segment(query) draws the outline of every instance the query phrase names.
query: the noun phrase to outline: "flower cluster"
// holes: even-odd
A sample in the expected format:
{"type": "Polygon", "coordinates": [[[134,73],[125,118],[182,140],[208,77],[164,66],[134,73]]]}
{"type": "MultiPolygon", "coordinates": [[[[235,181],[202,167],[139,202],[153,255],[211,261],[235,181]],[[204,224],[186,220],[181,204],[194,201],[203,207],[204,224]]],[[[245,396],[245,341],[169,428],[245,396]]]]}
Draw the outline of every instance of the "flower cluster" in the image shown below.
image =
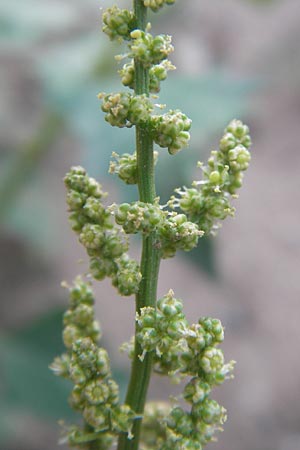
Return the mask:
{"type": "Polygon", "coordinates": [[[144,95],[132,95],[129,93],[117,93],[109,94],[99,93],[98,98],[102,100],[102,111],[105,112],[105,120],[113,126],[121,128],[126,127],[130,127],[134,125],[146,126],[147,123],[153,139],[160,147],[168,148],[169,153],[173,155],[188,145],[190,138],[189,132],[191,125],[191,120],[184,114],[177,110],[171,110],[167,113],[160,115],[150,115],[153,110],[153,105],[149,98],[144,95]]]}
{"type": "Polygon", "coordinates": [[[164,60],[168,58],[169,54],[173,52],[174,48],[171,44],[171,37],[167,35],[161,35],[153,36],[149,33],[138,29],[132,31],[130,35],[132,39],[129,44],[129,48],[130,52],[128,56],[135,59],[142,63],[145,67],[149,67],[156,65],[160,63],[164,60]]]}
{"type": "MultiPolygon", "coordinates": [[[[149,70],[149,92],[154,93],[158,93],[160,90],[160,85],[161,81],[163,81],[167,78],[167,74],[169,70],[174,70],[175,66],[168,60],[164,60],[159,64],[153,65],[149,70]]],[[[121,77],[122,84],[132,89],[134,88],[135,72],[135,68],[133,59],[128,63],[124,64],[123,68],[118,71],[121,77]]]]}
{"type": "Polygon", "coordinates": [[[151,8],[155,13],[156,12],[165,5],[170,5],[174,4],[176,0],[143,0],[144,6],[147,7],[151,8]]]}
{"type": "MultiPolygon", "coordinates": [[[[97,448],[109,449],[115,436],[121,432],[130,433],[136,415],[128,406],[119,403],[119,388],[116,382],[112,379],[108,355],[105,349],[96,345],[100,337],[100,325],[95,321],[93,308],[94,300],[93,293],[88,284],[78,277],[75,281],[73,286],[69,287],[70,297],[70,307],[64,315],[64,329],[63,336],[68,352],[59,357],[55,358],[51,368],[55,374],[71,380],[74,386],[70,396],[70,404],[77,411],[81,412],[85,421],[84,427],[72,426],[67,431],[67,440],[72,447],[94,441],[97,448]]],[[[90,449],[90,446],[80,448],[90,449]]]]}
{"type": "Polygon", "coordinates": [[[102,17],[103,21],[103,26],[102,31],[112,40],[116,40],[121,41],[124,39],[129,41],[131,32],[135,27],[135,18],[133,12],[125,9],[121,9],[116,6],[114,6],[105,10],[102,17]]]}
{"type": "Polygon", "coordinates": [[[120,128],[126,127],[130,127],[134,125],[144,124],[149,121],[150,114],[153,110],[153,105],[149,98],[144,95],[134,96],[128,93],[114,93],[110,94],[100,93],[97,97],[102,100],[102,111],[106,113],[105,120],[113,126],[116,126],[120,128]]]}
{"type": "Polygon", "coordinates": [[[215,401],[209,398],[212,386],[222,383],[226,378],[230,378],[234,362],[224,363],[223,351],[217,346],[224,340],[224,330],[219,320],[206,317],[200,319],[197,324],[189,325],[182,311],[182,302],[174,297],[172,290],[167,295],[157,301],[157,310],[151,307],[142,308],[140,314],[137,314],[137,333],[136,338],[142,349],[141,360],[147,352],[152,352],[156,371],[161,374],[179,378],[191,377],[184,389],[183,398],[192,406],[189,412],[176,405],[161,422],[165,427],[166,437],[162,446],[157,448],[165,450],[189,448],[201,450],[203,445],[211,441],[216,430],[221,429],[221,425],[226,419],[226,410],[215,401]]]}
{"type": "Polygon", "coordinates": [[[189,251],[197,246],[199,238],[205,233],[194,223],[188,220],[185,214],[173,214],[165,220],[159,230],[159,235],[162,258],[166,258],[173,257],[177,250],[189,251]]]}
{"type": "Polygon", "coordinates": [[[153,115],[151,119],[151,125],[153,129],[153,138],[156,143],[161,147],[168,148],[169,153],[173,155],[188,145],[190,139],[190,135],[188,132],[191,127],[191,121],[186,115],[182,113],[178,110],[171,110],[167,113],[162,115],[153,115]]]}
{"type": "Polygon", "coordinates": [[[234,120],[226,127],[224,137],[220,140],[219,151],[212,151],[206,167],[199,163],[203,173],[203,180],[193,182],[193,187],[189,188],[177,189],[175,191],[180,197],[178,198],[172,197],[169,204],[172,208],[178,207],[187,215],[189,219],[197,224],[201,230],[208,234],[219,226],[218,221],[223,220],[229,215],[234,215],[234,209],[231,205],[230,201],[231,197],[235,198],[237,189],[241,187],[243,178],[243,172],[248,168],[251,157],[249,150],[251,143],[248,127],[238,120],[234,120]]]}
{"type": "MultiPolygon", "coordinates": [[[[109,173],[113,174],[117,174],[119,178],[127,184],[138,184],[137,161],[136,151],[132,154],[124,153],[120,155],[113,151],[112,156],[115,160],[110,162],[109,173]]],[[[154,165],[157,162],[158,152],[154,152],[154,165]]]]}
{"type": "Polygon", "coordinates": [[[99,184],[92,178],[88,177],[85,170],[80,167],[73,167],[66,176],[64,181],[68,191],[67,196],[67,201],[71,213],[70,218],[73,230],[79,235],[79,241],[84,245],[90,258],[90,270],[93,277],[98,280],[101,280],[108,276],[112,278],[113,285],[117,288],[122,295],[130,295],[137,292],[141,276],[137,263],[133,260],[129,259],[127,255],[128,244],[124,238],[120,228],[116,227],[112,220],[111,212],[103,206],[101,200],[104,195],[99,184]]]}
{"type": "Polygon", "coordinates": [[[128,203],[124,203],[116,207],[115,214],[115,219],[116,223],[122,226],[125,233],[129,234],[133,234],[139,232],[144,234],[148,234],[161,227],[165,217],[167,213],[163,212],[160,206],[156,204],[146,203],[139,201],[130,204],[128,203]]]}
{"type": "MultiPolygon", "coordinates": [[[[160,82],[166,79],[168,70],[176,69],[167,58],[174,49],[171,43],[171,37],[167,35],[160,35],[154,36],[149,32],[150,26],[144,31],[137,28],[128,33],[134,22],[133,16],[129,13],[114,6],[103,13],[103,29],[111,39],[128,39],[128,53],[118,56],[118,59],[128,58],[130,59],[119,72],[123,84],[131,89],[135,88],[136,64],[140,64],[147,72],[148,85],[146,89],[147,92],[156,93],[160,91],[160,82]]],[[[132,95],[127,92],[107,94],[103,93],[98,95],[102,102],[101,108],[105,115],[105,120],[113,126],[126,127],[138,126],[147,129],[155,143],[164,148],[168,149],[169,153],[173,155],[188,145],[190,138],[189,132],[191,125],[191,120],[179,110],[171,110],[164,114],[158,114],[152,115],[154,107],[151,101],[145,94],[139,95],[132,95]]],[[[145,5],[155,11],[165,4],[171,4],[175,1],[145,1],[145,5]]]]}

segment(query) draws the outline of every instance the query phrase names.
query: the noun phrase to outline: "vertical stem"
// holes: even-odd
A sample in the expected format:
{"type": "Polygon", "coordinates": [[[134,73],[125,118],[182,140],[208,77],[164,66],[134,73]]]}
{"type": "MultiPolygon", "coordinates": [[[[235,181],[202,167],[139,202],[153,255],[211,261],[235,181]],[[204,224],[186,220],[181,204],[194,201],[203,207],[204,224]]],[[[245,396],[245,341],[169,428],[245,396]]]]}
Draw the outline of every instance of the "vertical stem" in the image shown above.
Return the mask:
{"type": "MultiPolygon", "coordinates": [[[[140,312],[140,309],[146,306],[151,306],[155,307],[156,301],[156,293],[160,259],[160,254],[155,245],[156,241],[156,236],[154,232],[147,236],[143,236],[143,240],[141,262],[141,267],[142,279],[140,284],[139,291],[136,296],[136,312],[140,312]]],[[[137,156],[139,197],[141,201],[148,203],[153,203],[155,199],[154,158],[153,151],[153,141],[147,128],[136,126],[136,148],[137,156]]],[[[129,405],[138,415],[143,413],[151,374],[152,364],[152,355],[147,353],[142,362],[139,357],[142,353],[142,349],[136,340],[134,356],[128,388],[125,403],[129,405]]],[[[149,95],[149,69],[145,68],[139,61],[135,61],[135,93],[138,95],[144,94],[149,95]]],[[[134,438],[128,439],[128,434],[121,434],[119,439],[118,450],[137,450],[139,446],[139,442],[141,427],[141,419],[136,419],[132,431],[134,438]]],[[[134,0],[134,10],[137,22],[137,28],[145,30],[147,19],[147,8],[144,7],[142,0],[134,0]]]]}

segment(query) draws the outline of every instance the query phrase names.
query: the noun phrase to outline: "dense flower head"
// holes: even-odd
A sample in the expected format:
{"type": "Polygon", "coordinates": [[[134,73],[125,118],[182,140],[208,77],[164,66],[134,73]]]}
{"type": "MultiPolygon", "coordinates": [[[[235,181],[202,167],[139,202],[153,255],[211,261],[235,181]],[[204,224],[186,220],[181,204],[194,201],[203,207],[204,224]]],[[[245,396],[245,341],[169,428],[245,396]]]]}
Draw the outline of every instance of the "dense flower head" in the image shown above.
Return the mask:
{"type": "Polygon", "coordinates": [[[152,232],[156,229],[160,227],[163,222],[166,215],[163,211],[159,205],[155,204],[138,201],[139,202],[128,203],[124,203],[116,207],[115,214],[115,220],[118,225],[121,225],[125,233],[129,234],[133,234],[138,232],[142,232],[144,234],[148,234],[152,232]]]}
{"type": "Polygon", "coordinates": [[[118,261],[118,270],[114,274],[112,278],[112,283],[118,290],[120,294],[125,296],[129,296],[138,292],[139,286],[142,276],[139,267],[138,263],[134,260],[126,256],[122,256],[118,261]]]}
{"type": "Polygon", "coordinates": [[[194,181],[191,188],[184,187],[175,191],[180,197],[172,197],[169,204],[173,209],[179,207],[186,215],[189,219],[197,224],[201,230],[208,234],[215,231],[219,226],[219,221],[234,215],[235,210],[231,203],[231,198],[236,196],[236,191],[242,186],[243,172],[248,168],[251,157],[250,153],[248,149],[251,144],[248,127],[238,120],[234,120],[225,128],[225,133],[220,142],[220,146],[219,151],[212,151],[206,167],[202,163],[198,163],[203,173],[203,179],[200,181],[194,181]]]}
{"type": "Polygon", "coordinates": [[[188,132],[191,126],[191,120],[184,114],[178,110],[171,110],[167,113],[162,115],[153,115],[151,119],[151,124],[153,131],[153,139],[160,147],[164,147],[168,148],[169,153],[173,155],[188,145],[190,139],[190,135],[188,132]]]}
{"type": "Polygon", "coordinates": [[[132,95],[129,93],[116,93],[108,94],[100,93],[97,97],[102,100],[101,110],[106,113],[105,120],[113,126],[116,126],[120,128],[126,127],[130,127],[133,125],[143,124],[149,121],[151,112],[153,111],[153,105],[150,99],[145,95],[132,95]]]}
{"type": "Polygon", "coordinates": [[[151,8],[154,12],[156,12],[165,5],[170,5],[174,4],[176,0],[143,0],[144,6],[151,8]]]}
{"type": "MultiPolygon", "coordinates": [[[[151,66],[149,70],[149,93],[158,93],[160,90],[160,85],[161,81],[163,81],[167,78],[167,74],[169,70],[174,70],[175,67],[167,58],[160,63],[151,66]]],[[[134,90],[135,74],[135,68],[134,61],[132,60],[128,63],[124,64],[122,69],[118,70],[121,77],[121,81],[123,85],[128,87],[134,90]]]]}
{"type": "Polygon", "coordinates": [[[90,285],[78,277],[69,289],[70,297],[70,306],[64,315],[64,330],[63,335],[65,344],[68,352],[55,359],[51,367],[55,374],[68,379],[74,384],[69,400],[72,407],[83,415],[85,422],[84,427],[72,426],[66,429],[66,439],[71,447],[81,444],[94,442],[97,448],[108,449],[121,431],[130,433],[136,416],[133,410],[126,404],[120,404],[119,395],[119,387],[112,377],[109,358],[106,350],[98,345],[100,334],[100,325],[95,321],[93,308],[94,298],[90,285]]]}
{"type": "Polygon", "coordinates": [[[233,361],[225,364],[223,352],[218,346],[223,340],[224,332],[221,322],[217,319],[206,317],[199,319],[198,323],[189,325],[182,311],[182,302],[174,297],[174,293],[170,291],[167,295],[157,301],[156,309],[150,307],[142,308],[137,317],[137,333],[136,337],[143,351],[141,356],[142,360],[147,352],[152,352],[156,371],[179,379],[190,377],[183,391],[183,397],[190,406],[190,411],[186,411],[181,406],[175,405],[164,418],[156,417],[161,428],[160,435],[164,438],[160,442],[159,448],[167,450],[188,448],[192,449],[199,448],[213,440],[215,432],[220,430],[223,423],[226,419],[226,410],[214,400],[210,399],[210,393],[213,386],[222,383],[225,379],[230,377],[233,369],[233,361]]]}
{"type": "MultiPolygon", "coordinates": [[[[128,244],[121,229],[113,223],[112,212],[102,204],[102,199],[105,195],[102,191],[101,186],[93,179],[88,177],[84,169],[80,167],[73,167],[65,178],[65,182],[67,189],[67,195],[70,200],[70,191],[72,195],[72,201],[68,201],[71,214],[70,219],[73,230],[79,235],[79,241],[85,247],[90,259],[90,273],[96,280],[101,280],[108,276],[112,278],[113,285],[117,288],[122,295],[130,295],[137,292],[140,279],[140,273],[138,265],[135,261],[130,259],[127,254],[128,244]]],[[[72,341],[73,338],[79,338],[77,327],[69,326],[64,333],[65,343],[72,341]]]]}
{"type": "Polygon", "coordinates": [[[189,251],[197,246],[199,238],[203,235],[203,231],[194,223],[188,220],[185,214],[175,214],[165,219],[159,231],[162,258],[166,258],[173,257],[177,250],[189,251]]]}
{"type": "Polygon", "coordinates": [[[126,9],[121,9],[116,6],[114,6],[105,10],[102,16],[103,24],[103,31],[111,40],[115,40],[122,41],[122,39],[130,40],[130,33],[135,27],[135,18],[133,12],[126,9]]]}
{"type": "Polygon", "coordinates": [[[153,36],[149,33],[138,29],[134,29],[130,35],[132,39],[129,45],[130,52],[128,56],[137,60],[141,62],[144,66],[149,68],[153,65],[159,64],[168,57],[170,53],[174,51],[174,48],[171,44],[171,37],[167,35],[161,35],[153,36]]]}

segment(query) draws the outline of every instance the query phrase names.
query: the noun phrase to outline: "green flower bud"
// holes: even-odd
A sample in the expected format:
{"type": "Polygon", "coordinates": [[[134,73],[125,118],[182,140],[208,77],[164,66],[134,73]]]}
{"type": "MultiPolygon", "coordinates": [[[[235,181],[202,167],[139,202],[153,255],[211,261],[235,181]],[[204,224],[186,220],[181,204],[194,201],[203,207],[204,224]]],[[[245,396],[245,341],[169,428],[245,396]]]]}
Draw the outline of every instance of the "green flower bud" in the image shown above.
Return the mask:
{"type": "Polygon", "coordinates": [[[143,0],[144,6],[147,7],[151,8],[154,12],[156,12],[165,5],[171,5],[175,3],[175,0],[143,0]]]}
{"type": "Polygon", "coordinates": [[[97,379],[98,380],[92,380],[84,386],[83,394],[89,404],[93,405],[97,405],[101,404],[106,403],[109,397],[110,393],[109,387],[108,387],[106,383],[101,380],[97,379]]]}
{"type": "Polygon", "coordinates": [[[121,235],[116,231],[114,231],[110,233],[105,235],[105,237],[102,250],[101,252],[104,258],[112,260],[116,259],[122,256],[128,249],[128,242],[124,242],[121,235]]]}
{"type": "Polygon", "coordinates": [[[167,77],[167,72],[170,70],[174,70],[175,66],[171,64],[170,60],[165,60],[160,63],[160,64],[152,66],[149,71],[149,88],[150,92],[154,93],[158,93],[160,90],[160,85],[161,81],[164,81],[167,77]]]}
{"type": "Polygon", "coordinates": [[[144,94],[142,95],[136,95],[131,98],[129,111],[128,112],[128,121],[132,124],[136,125],[143,124],[149,121],[151,112],[153,111],[153,106],[151,100],[144,94]]]}
{"type": "Polygon", "coordinates": [[[239,145],[229,151],[228,153],[229,163],[230,169],[234,172],[244,171],[248,168],[251,157],[250,153],[243,145],[239,145]]]}
{"type": "Polygon", "coordinates": [[[71,380],[77,385],[82,385],[86,383],[87,378],[85,372],[75,361],[71,361],[70,365],[69,366],[69,371],[71,380]]]}
{"type": "Polygon", "coordinates": [[[131,95],[128,93],[122,92],[124,93],[99,94],[97,98],[102,99],[102,105],[101,107],[102,111],[106,113],[105,120],[113,126],[121,127],[130,127],[131,125],[128,120],[128,116],[130,108],[131,95]]]}
{"type": "Polygon", "coordinates": [[[74,361],[84,370],[90,371],[92,373],[97,372],[98,362],[98,348],[90,337],[86,337],[82,339],[79,339],[73,343],[72,350],[72,361],[74,361]]]}
{"type": "Polygon", "coordinates": [[[237,145],[237,141],[233,134],[231,133],[225,133],[221,140],[220,141],[219,146],[221,151],[225,153],[226,153],[237,145]]]}
{"type": "Polygon", "coordinates": [[[139,269],[139,265],[135,261],[128,258],[124,256],[118,262],[118,268],[117,272],[113,275],[112,279],[112,283],[118,290],[120,294],[125,296],[129,296],[138,292],[139,286],[142,276],[139,269]]]}
{"type": "Polygon", "coordinates": [[[153,130],[153,138],[156,143],[161,147],[167,147],[170,154],[174,154],[183,148],[187,146],[189,142],[190,136],[188,132],[191,126],[191,120],[185,115],[178,110],[172,110],[167,113],[163,115],[153,115],[151,119],[151,123],[153,130]]]}
{"type": "Polygon", "coordinates": [[[60,357],[56,357],[53,362],[50,366],[50,368],[53,372],[55,375],[60,376],[65,378],[69,378],[69,372],[70,356],[67,354],[62,354],[60,357]]]}
{"type": "Polygon", "coordinates": [[[82,385],[75,385],[75,386],[72,391],[70,396],[69,399],[70,406],[76,410],[81,411],[84,409],[85,403],[82,393],[83,391],[82,385]]]}
{"type": "Polygon", "coordinates": [[[189,383],[185,386],[183,395],[186,401],[193,404],[199,403],[203,402],[205,398],[210,394],[211,389],[209,384],[204,382],[200,379],[196,377],[195,377],[191,379],[189,383]]]}
{"type": "Polygon", "coordinates": [[[216,401],[206,397],[202,403],[199,403],[193,406],[192,413],[195,417],[200,417],[202,421],[206,424],[211,425],[216,425],[223,424],[227,418],[226,413],[226,409],[218,404],[216,401]]]}
{"type": "Polygon", "coordinates": [[[107,385],[109,389],[109,396],[108,401],[110,405],[115,406],[119,403],[119,387],[117,383],[114,380],[110,379],[108,380],[107,381],[107,385]]]}
{"type": "Polygon", "coordinates": [[[204,372],[209,375],[210,374],[216,374],[216,373],[221,371],[223,367],[224,363],[224,356],[222,350],[217,348],[211,347],[209,347],[204,350],[201,360],[201,366],[204,372]]]}
{"type": "Polygon", "coordinates": [[[96,354],[96,363],[95,361],[96,366],[97,374],[103,378],[104,378],[110,375],[110,367],[109,358],[106,350],[102,348],[98,348],[96,354]]]}
{"type": "Polygon", "coordinates": [[[69,349],[73,347],[72,346],[74,342],[82,337],[82,331],[75,325],[69,325],[65,327],[63,331],[63,340],[65,347],[69,349]]]}
{"type": "Polygon", "coordinates": [[[125,9],[121,9],[116,6],[114,6],[105,10],[102,17],[103,21],[103,26],[102,31],[112,40],[117,40],[122,41],[122,39],[128,40],[130,37],[130,32],[134,29],[135,25],[135,18],[133,12],[125,9]]]}
{"type": "Polygon", "coordinates": [[[117,224],[122,225],[122,226],[126,234],[132,233],[136,233],[139,231],[145,234],[148,234],[155,230],[162,223],[166,213],[164,213],[158,205],[149,203],[139,202],[135,202],[131,204],[126,203],[121,205],[116,209],[115,214],[115,220],[117,224]]]}
{"type": "Polygon", "coordinates": [[[83,228],[80,234],[79,239],[82,244],[88,249],[96,249],[98,250],[103,244],[104,238],[104,234],[101,227],[99,225],[91,224],[87,223],[83,228]]]}
{"type": "Polygon", "coordinates": [[[183,214],[176,214],[165,220],[163,224],[159,230],[162,248],[162,258],[173,257],[177,249],[180,249],[185,251],[189,251],[197,245],[199,237],[200,237],[204,234],[202,230],[199,230],[198,226],[192,222],[188,221],[186,216],[183,214]]]}
{"type": "Polygon", "coordinates": [[[89,265],[90,272],[94,279],[101,281],[102,280],[107,276],[109,277],[113,275],[117,270],[117,266],[116,262],[110,259],[100,258],[94,257],[90,259],[90,267],[89,265]]]}
{"type": "Polygon", "coordinates": [[[111,423],[113,430],[114,430],[119,433],[124,432],[128,433],[129,437],[129,438],[134,437],[131,435],[131,431],[133,424],[133,422],[136,416],[136,415],[131,409],[128,405],[125,404],[113,409],[111,413],[111,423]]]}
{"type": "Polygon", "coordinates": [[[80,210],[84,204],[86,200],[87,197],[86,194],[81,193],[71,189],[71,190],[68,191],[67,196],[67,203],[71,211],[73,211],[80,210]]]}
{"type": "Polygon", "coordinates": [[[211,334],[213,343],[219,343],[223,342],[224,338],[224,329],[220,320],[219,319],[215,319],[208,317],[204,317],[200,319],[199,319],[198,323],[202,326],[204,330],[210,334],[211,334]]]}
{"type": "Polygon", "coordinates": [[[177,315],[182,312],[183,306],[181,301],[174,298],[174,292],[170,290],[168,294],[162,298],[157,301],[157,308],[161,311],[164,316],[168,317],[172,317],[177,315]]]}
{"type": "Polygon", "coordinates": [[[81,232],[84,226],[88,221],[87,217],[83,214],[79,212],[75,211],[77,212],[72,212],[69,216],[69,222],[73,231],[74,231],[77,233],[81,232]]]}
{"type": "Polygon", "coordinates": [[[190,349],[197,353],[202,351],[205,347],[206,344],[205,339],[205,334],[203,329],[201,325],[196,324],[192,324],[189,329],[188,331],[187,338],[187,342],[190,349]]]}
{"type": "Polygon", "coordinates": [[[89,197],[86,201],[84,206],[83,209],[84,214],[89,218],[98,223],[101,223],[106,211],[105,210],[105,209],[101,203],[98,198],[93,197],[89,197]]]}
{"type": "Polygon", "coordinates": [[[86,406],[83,412],[83,416],[86,422],[96,430],[94,431],[102,431],[107,430],[109,429],[108,418],[108,414],[106,410],[101,406],[97,406],[91,405],[87,406],[86,406]]]}
{"type": "Polygon", "coordinates": [[[94,300],[93,293],[90,287],[90,285],[82,280],[81,277],[77,277],[74,282],[73,286],[69,288],[70,296],[70,306],[75,309],[78,305],[83,304],[90,305],[90,306],[94,304],[94,300]]]}
{"type": "Polygon", "coordinates": [[[171,37],[166,35],[162,35],[152,36],[151,34],[138,29],[135,30],[130,33],[132,40],[129,45],[130,52],[129,56],[140,61],[145,67],[150,67],[155,64],[158,64],[167,58],[170,53],[175,49],[171,44],[171,37]]]}
{"type": "Polygon", "coordinates": [[[121,70],[119,70],[119,73],[121,77],[121,81],[123,85],[128,87],[132,89],[134,88],[135,72],[134,64],[132,60],[131,62],[124,65],[123,66],[121,70]]]}
{"type": "Polygon", "coordinates": [[[189,436],[193,427],[192,421],[190,415],[183,410],[183,409],[179,407],[175,407],[171,412],[170,415],[167,420],[167,426],[173,430],[177,433],[185,436],[189,436]]]}
{"type": "Polygon", "coordinates": [[[138,179],[137,178],[137,164],[136,153],[132,154],[126,153],[120,156],[116,153],[112,153],[116,161],[111,161],[109,171],[111,173],[116,173],[122,181],[123,180],[126,184],[137,184],[138,179]]]}

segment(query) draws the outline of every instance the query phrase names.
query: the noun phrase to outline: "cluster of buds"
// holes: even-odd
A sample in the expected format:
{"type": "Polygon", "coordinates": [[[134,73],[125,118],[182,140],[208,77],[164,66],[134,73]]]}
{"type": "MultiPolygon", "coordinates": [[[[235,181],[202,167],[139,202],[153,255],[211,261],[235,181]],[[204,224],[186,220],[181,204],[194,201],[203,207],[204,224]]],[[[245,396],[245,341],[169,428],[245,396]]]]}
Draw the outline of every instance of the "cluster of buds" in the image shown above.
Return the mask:
{"type": "Polygon", "coordinates": [[[128,93],[114,93],[110,94],[100,93],[97,98],[102,99],[102,111],[106,113],[105,120],[113,126],[116,126],[120,128],[126,127],[130,127],[134,125],[144,124],[149,121],[150,114],[153,110],[153,105],[149,98],[144,95],[134,96],[128,93]]]}
{"type": "Polygon", "coordinates": [[[129,259],[127,255],[128,245],[122,233],[122,230],[113,223],[111,212],[103,206],[101,200],[104,195],[99,184],[92,178],[88,177],[85,170],[80,167],[73,167],[65,178],[65,182],[68,192],[67,197],[67,201],[71,213],[70,218],[73,230],[79,235],[79,241],[84,245],[90,258],[90,270],[93,277],[98,280],[102,280],[106,277],[111,277],[114,285],[122,295],[131,295],[137,292],[141,276],[137,263],[133,260],[129,259]]]}
{"type": "Polygon", "coordinates": [[[147,7],[151,8],[152,11],[156,12],[165,5],[170,5],[174,4],[176,0],[143,0],[144,6],[147,7]]]}
{"type": "Polygon", "coordinates": [[[174,48],[171,43],[171,37],[168,35],[161,35],[153,36],[150,33],[137,29],[132,31],[130,35],[132,39],[129,44],[129,48],[130,52],[128,56],[142,63],[144,67],[150,68],[152,66],[160,63],[164,60],[168,58],[169,54],[173,52],[174,48]]]}
{"type": "Polygon", "coordinates": [[[116,224],[121,225],[126,234],[131,234],[140,233],[147,235],[155,231],[156,232],[157,248],[160,249],[162,258],[169,258],[174,256],[177,250],[190,251],[197,245],[199,237],[203,236],[204,233],[198,227],[195,223],[188,221],[187,217],[183,214],[169,213],[156,203],[152,204],[139,201],[130,204],[126,203],[119,205],[115,205],[111,207],[114,211],[116,224]]]}
{"type": "MultiPolygon", "coordinates": [[[[118,59],[125,57],[130,59],[119,72],[121,76],[122,83],[132,89],[135,88],[135,65],[139,62],[148,72],[148,84],[147,91],[154,93],[160,92],[160,82],[166,79],[168,70],[176,69],[167,58],[174,49],[171,43],[171,37],[167,35],[160,35],[154,36],[149,32],[150,26],[144,31],[136,28],[129,32],[134,23],[134,19],[130,12],[114,7],[108,9],[103,15],[103,29],[111,39],[128,39],[128,53],[124,55],[119,55],[118,59]]],[[[145,94],[139,95],[132,95],[126,91],[122,93],[98,94],[102,102],[101,108],[105,115],[105,120],[113,126],[122,127],[140,126],[148,129],[154,142],[161,147],[168,149],[169,153],[173,155],[188,145],[190,139],[189,130],[191,126],[191,120],[177,109],[161,115],[152,115],[153,109],[153,104],[145,94]]],[[[171,4],[175,1],[156,0],[149,2],[145,1],[144,5],[156,11],[166,4],[171,4]]]]}
{"type": "Polygon", "coordinates": [[[188,145],[190,138],[189,132],[191,125],[191,121],[186,115],[182,113],[178,110],[171,110],[167,113],[162,115],[153,115],[151,118],[151,124],[153,131],[153,138],[156,143],[161,147],[168,148],[169,153],[173,155],[188,145]]]}
{"type": "MultiPolygon", "coordinates": [[[[175,66],[168,60],[164,60],[159,64],[153,65],[149,70],[149,92],[154,93],[158,93],[160,90],[160,85],[161,81],[163,81],[167,78],[167,74],[169,70],[174,70],[175,66]]],[[[124,64],[123,68],[118,71],[121,77],[122,84],[132,89],[134,88],[135,73],[135,69],[133,60],[128,63],[124,64]]]]}
{"type": "Polygon", "coordinates": [[[187,377],[191,377],[184,389],[183,398],[192,406],[189,412],[177,406],[171,410],[168,416],[162,422],[165,427],[166,438],[161,448],[166,449],[199,448],[213,439],[214,432],[220,429],[222,424],[226,419],[226,410],[215,401],[209,398],[212,386],[223,383],[226,378],[231,378],[234,362],[224,363],[223,351],[217,346],[224,340],[224,330],[219,320],[206,317],[200,319],[197,324],[189,325],[182,311],[182,302],[174,297],[171,290],[167,295],[158,300],[156,309],[149,307],[143,308],[137,316],[137,326],[138,332],[136,337],[143,351],[140,356],[142,360],[147,352],[153,352],[156,372],[180,379],[187,377]],[[193,447],[188,442],[200,445],[193,447]]]}
{"type": "Polygon", "coordinates": [[[251,157],[248,149],[251,144],[248,127],[238,120],[234,120],[226,127],[224,135],[220,142],[219,151],[212,151],[207,166],[199,165],[203,172],[203,180],[193,182],[193,187],[189,188],[177,189],[175,191],[180,197],[178,198],[172,197],[169,204],[172,208],[178,207],[188,216],[189,220],[194,222],[207,234],[218,228],[219,224],[218,221],[223,220],[230,215],[234,215],[235,209],[231,206],[230,199],[236,197],[236,190],[242,186],[243,172],[248,168],[251,157]]]}
{"type": "Polygon", "coordinates": [[[130,35],[131,31],[135,28],[135,18],[133,12],[125,9],[121,9],[116,6],[114,6],[105,10],[102,17],[103,21],[103,25],[102,29],[105,34],[112,40],[118,40],[120,43],[123,39],[127,40],[130,39],[130,35]]]}
{"type": "MultiPolygon", "coordinates": [[[[115,160],[110,162],[109,173],[113,174],[117,174],[119,178],[127,184],[131,185],[138,183],[137,160],[136,151],[132,154],[125,153],[121,155],[113,151],[112,156],[115,160]]],[[[154,165],[157,162],[158,152],[154,152],[154,165]]]]}
{"type": "Polygon", "coordinates": [[[177,250],[189,251],[197,246],[199,238],[205,233],[194,223],[188,220],[185,214],[173,214],[165,220],[159,230],[159,235],[162,258],[166,258],[173,257],[177,250]]]}
{"type": "Polygon", "coordinates": [[[100,448],[108,449],[119,432],[130,433],[136,415],[128,406],[119,403],[119,388],[116,382],[112,379],[108,355],[105,349],[96,345],[100,337],[100,328],[94,317],[94,297],[90,286],[78,277],[73,286],[69,287],[70,297],[70,307],[64,316],[64,327],[63,338],[68,352],[55,359],[51,367],[55,374],[71,380],[74,386],[70,396],[70,404],[76,410],[82,413],[85,421],[85,427],[71,427],[67,433],[67,439],[70,445],[76,446],[92,441],[100,448]]]}
{"type": "Polygon", "coordinates": [[[144,234],[148,234],[161,227],[164,222],[164,219],[167,213],[162,210],[160,206],[156,204],[146,203],[140,201],[129,204],[130,203],[124,203],[115,208],[115,219],[116,223],[122,226],[125,233],[130,234],[134,234],[140,232],[144,234]]]}

